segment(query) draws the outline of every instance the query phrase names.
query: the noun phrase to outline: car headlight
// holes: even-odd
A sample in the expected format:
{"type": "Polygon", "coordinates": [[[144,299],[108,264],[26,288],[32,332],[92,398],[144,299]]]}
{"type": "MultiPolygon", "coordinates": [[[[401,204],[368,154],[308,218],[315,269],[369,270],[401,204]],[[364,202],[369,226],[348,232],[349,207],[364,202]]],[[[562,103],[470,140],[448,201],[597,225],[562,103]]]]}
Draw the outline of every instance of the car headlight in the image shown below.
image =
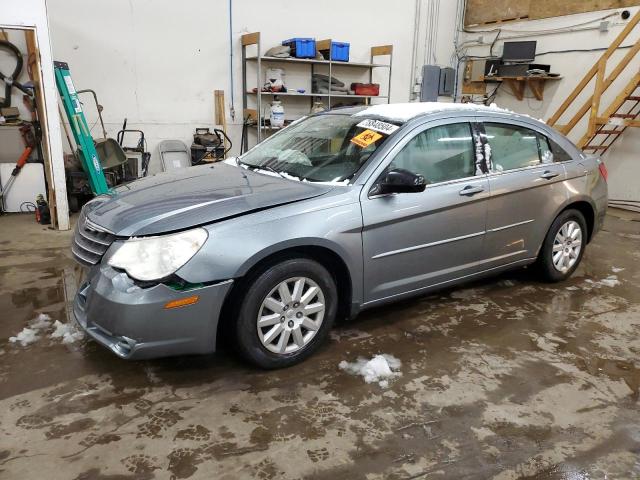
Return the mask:
{"type": "Polygon", "coordinates": [[[135,279],[143,281],[159,280],[168,276],[176,271],[185,264],[195,255],[205,242],[208,236],[207,232],[203,227],[190,230],[161,236],[134,238],[124,241],[122,244],[108,260],[109,265],[126,271],[128,275],[135,279]]]}

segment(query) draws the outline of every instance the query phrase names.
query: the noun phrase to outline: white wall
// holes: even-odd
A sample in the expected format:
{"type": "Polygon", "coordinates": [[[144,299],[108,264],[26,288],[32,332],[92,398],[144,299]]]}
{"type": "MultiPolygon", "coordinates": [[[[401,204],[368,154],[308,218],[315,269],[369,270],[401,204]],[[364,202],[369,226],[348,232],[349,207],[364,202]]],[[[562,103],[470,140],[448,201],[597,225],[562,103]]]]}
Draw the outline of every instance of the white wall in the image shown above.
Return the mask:
{"type": "MultiPolygon", "coordinates": [[[[114,137],[126,116],[129,128],[139,128],[145,132],[152,155],[152,171],[158,171],[157,143],[162,139],[177,138],[190,145],[195,127],[211,126],[213,121],[213,90],[224,89],[228,115],[230,97],[228,33],[228,10],[226,1],[196,0],[185,2],[147,0],[48,0],[54,59],[68,62],[77,89],[93,88],[104,108],[103,114],[109,135],[114,137]]],[[[407,101],[409,97],[410,71],[415,5],[412,1],[395,2],[392,6],[386,0],[372,0],[365,5],[335,0],[312,2],[233,0],[233,40],[236,120],[229,128],[235,147],[239,146],[242,120],[240,34],[261,31],[263,50],[290,37],[330,38],[351,43],[351,60],[368,62],[371,45],[394,44],[394,52],[391,97],[394,102],[407,101]]],[[[290,87],[305,77],[292,67],[287,70],[290,87]]],[[[90,126],[96,118],[87,96],[85,111],[90,126]]],[[[353,78],[339,70],[338,75],[349,81],[353,78]]],[[[93,128],[93,136],[101,136],[100,127],[93,128]]],[[[285,108],[295,109],[295,104],[285,104],[285,108]]],[[[307,103],[297,106],[308,110],[307,103]]]]}
{"type": "MultiPolygon", "coordinates": [[[[536,57],[536,63],[551,64],[551,71],[562,75],[562,80],[547,83],[543,101],[536,100],[528,90],[525,94],[528,98],[520,102],[514,97],[506,84],[501,87],[495,101],[499,106],[546,120],[552,115],[571,92],[584,75],[602,55],[603,51],[595,52],[577,52],[552,54],[536,57]]],[[[640,131],[630,128],[625,133],[607,153],[604,158],[610,172],[609,181],[610,198],[640,200],[639,171],[637,154],[640,143],[640,131]]],[[[599,32],[595,23],[595,29],[570,32],[528,36],[508,40],[537,40],[537,53],[562,50],[607,48],[623,28],[626,23],[619,15],[608,19],[611,25],[607,33],[599,32]]],[[[503,24],[504,28],[518,32],[503,32],[494,49],[494,54],[501,55],[504,37],[519,35],[530,30],[555,29],[584,23],[614,13],[624,11],[620,9],[579,14],[542,20],[503,24]]],[[[600,112],[604,110],[637,70],[640,63],[640,57],[635,59],[602,98],[600,112]]],[[[496,33],[468,33],[463,36],[463,41],[475,40],[482,34],[485,43],[491,43],[496,33]]],[[[586,132],[586,119],[575,128],[569,137],[575,141],[586,132]]],[[[488,55],[489,47],[485,45],[468,49],[467,55],[488,55]]],[[[619,59],[623,57],[627,50],[618,50],[610,60],[607,72],[611,71],[619,59]]],[[[636,31],[631,33],[623,45],[631,45],[640,39],[640,27],[636,27],[636,31]]],[[[564,124],[583,102],[576,102],[557,124],[564,124]]],[[[579,99],[585,100],[593,91],[593,81],[579,99]]],[[[639,8],[627,8],[634,15],[639,8]]]]}
{"type": "Polygon", "coordinates": [[[56,105],[57,97],[53,68],[49,32],[49,26],[47,20],[47,8],[45,0],[3,0],[0,4],[0,26],[8,28],[16,27],[35,28],[37,44],[40,52],[42,73],[42,88],[45,104],[45,112],[39,112],[41,122],[46,123],[50,135],[48,152],[51,164],[51,173],[54,191],[56,199],[58,227],[63,230],[69,229],[68,205],[67,201],[64,168],[60,135],[60,121],[56,105]]]}

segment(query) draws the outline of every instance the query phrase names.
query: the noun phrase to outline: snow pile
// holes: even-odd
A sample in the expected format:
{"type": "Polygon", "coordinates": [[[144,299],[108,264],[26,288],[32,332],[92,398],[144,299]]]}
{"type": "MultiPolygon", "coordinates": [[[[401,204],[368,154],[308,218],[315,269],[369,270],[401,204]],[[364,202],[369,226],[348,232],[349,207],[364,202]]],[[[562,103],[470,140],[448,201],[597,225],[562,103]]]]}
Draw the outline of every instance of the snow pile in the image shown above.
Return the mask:
{"type": "Polygon", "coordinates": [[[50,326],[51,318],[46,314],[41,313],[34,319],[30,323],[28,327],[26,327],[15,336],[9,337],[9,343],[19,343],[23,347],[35,342],[39,339],[38,335],[39,331],[50,326]]]}
{"type": "Polygon", "coordinates": [[[389,380],[401,375],[400,369],[401,361],[392,355],[386,354],[374,355],[370,360],[360,357],[354,362],[350,363],[343,360],[339,364],[339,368],[353,375],[359,375],[363,377],[366,383],[378,383],[380,387],[385,388],[389,387],[389,380]]]}
{"type": "Polygon", "coordinates": [[[622,268],[613,266],[611,269],[614,273],[618,273],[623,271],[626,269],[622,268]]]}
{"type": "Polygon", "coordinates": [[[38,340],[37,330],[26,327],[15,336],[10,337],[9,340],[12,343],[19,343],[23,346],[26,346],[38,340]]]}
{"type": "Polygon", "coordinates": [[[66,324],[56,320],[53,325],[55,329],[53,333],[50,336],[50,338],[57,339],[62,339],[62,344],[69,344],[73,343],[78,340],[81,340],[85,335],[80,331],[73,325],[66,323],[66,324]]]}
{"type": "Polygon", "coordinates": [[[66,324],[56,320],[52,325],[50,316],[45,314],[39,314],[36,318],[29,322],[28,328],[26,327],[16,335],[9,338],[9,343],[19,343],[22,347],[32,344],[40,339],[40,333],[44,330],[49,329],[53,326],[53,332],[49,334],[49,338],[59,340],[64,344],[70,344],[75,342],[84,338],[84,333],[71,324],[66,324]]]}

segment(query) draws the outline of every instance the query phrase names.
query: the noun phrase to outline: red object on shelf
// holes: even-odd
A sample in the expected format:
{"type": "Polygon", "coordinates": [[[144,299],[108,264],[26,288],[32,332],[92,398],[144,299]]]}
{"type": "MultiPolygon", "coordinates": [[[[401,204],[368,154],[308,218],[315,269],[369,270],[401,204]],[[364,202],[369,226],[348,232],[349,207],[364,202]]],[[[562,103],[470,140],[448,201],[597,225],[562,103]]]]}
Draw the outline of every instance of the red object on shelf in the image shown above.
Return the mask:
{"type": "Polygon", "coordinates": [[[356,95],[360,95],[377,96],[379,95],[380,85],[376,83],[351,83],[351,90],[353,90],[356,95]]]}

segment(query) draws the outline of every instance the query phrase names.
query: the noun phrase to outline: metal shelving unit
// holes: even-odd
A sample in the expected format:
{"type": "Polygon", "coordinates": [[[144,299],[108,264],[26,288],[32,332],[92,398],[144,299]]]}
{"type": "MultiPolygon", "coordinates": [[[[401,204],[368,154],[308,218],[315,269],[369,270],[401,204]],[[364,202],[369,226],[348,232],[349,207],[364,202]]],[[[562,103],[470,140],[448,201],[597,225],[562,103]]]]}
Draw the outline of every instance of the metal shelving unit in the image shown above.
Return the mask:
{"type": "MultiPolygon", "coordinates": [[[[295,97],[310,98],[310,108],[314,98],[319,97],[326,99],[328,108],[332,107],[331,99],[357,99],[362,100],[364,104],[370,104],[371,99],[385,99],[389,104],[392,67],[393,45],[371,46],[370,63],[356,62],[349,62],[300,58],[285,58],[269,57],[261,55],[260,32],[256,32],[241,35],[242,58],[243,118],[250,118],[257,130],[257,141],[261,142],[264,131],[278,130],[266,126],[264,117],[262,113],[262,97],[270,97],[277,96],[285,98],[295,97]],[[377,68],[388,69],[388,79],[386,95],[371,96],[365,95],[355,95],[332,93],[262,92],[263,78],[263,63],[290,64],[310,65],[310,74],[312,79],[317,67],[328,67],[328,74],[330,78],[335,67],[344,67],[356,69],[365,69],[369,71],[369,82],[373,82],[373,70],[377,68]],[[248,64],[255,64],[257,91],[253,91],[253,87],[248,87],[248,64]],[[255,98],[255,109],[249,108],[249,98],[255,98]],[[373,61],[381,57],[388,57],[388,63],[373,61]],[[247,47],[256,46],[251,55],[247,54],[247,47]]],[[[331,40],[316,41],[318,50],[330,47],[331,40]]],[[[248,144],[248,139],[245,135],[244,147],[246,151],[248,144]]]]}

